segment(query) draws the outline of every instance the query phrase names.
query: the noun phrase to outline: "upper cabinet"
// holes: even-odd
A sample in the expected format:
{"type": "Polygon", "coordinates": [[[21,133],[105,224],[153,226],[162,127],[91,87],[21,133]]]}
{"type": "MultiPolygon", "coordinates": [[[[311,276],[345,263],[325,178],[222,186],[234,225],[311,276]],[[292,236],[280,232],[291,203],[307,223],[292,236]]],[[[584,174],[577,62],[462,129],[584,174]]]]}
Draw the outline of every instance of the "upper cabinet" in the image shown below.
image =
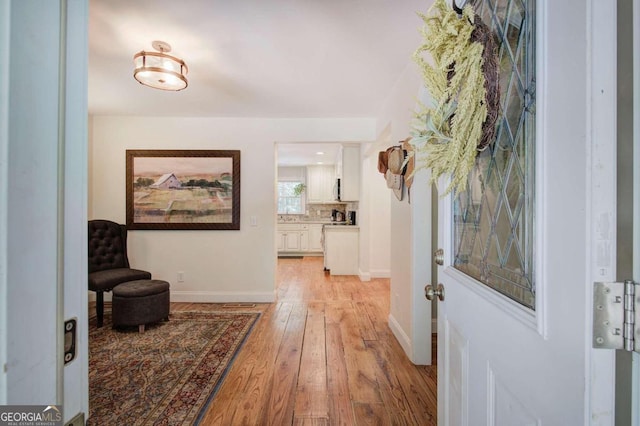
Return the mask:
{"type": "Polygon", "coordinates": [[[341,201],[358,201],[360,192],[360,146],[356,144],[352,145],[343,145],[339,151],[337,161],[336,159],[335,173],[341,180],[340,184],[341,188],[341,201]]]}
{"type": "Polygon", "coordinates": [[[315,165],[307,166],[307,203],[329,203],[333,202],[333,187],[335,180],[335,171],[333,166],[315,165]]]}

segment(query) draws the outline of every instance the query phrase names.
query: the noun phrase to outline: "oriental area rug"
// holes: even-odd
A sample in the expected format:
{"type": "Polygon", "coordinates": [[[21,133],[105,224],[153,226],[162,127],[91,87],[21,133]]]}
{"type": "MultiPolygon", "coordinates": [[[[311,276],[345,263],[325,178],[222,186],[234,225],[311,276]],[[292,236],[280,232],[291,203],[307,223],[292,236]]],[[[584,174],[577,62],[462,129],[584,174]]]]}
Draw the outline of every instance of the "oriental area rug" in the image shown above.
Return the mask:
{"type": "Polygon", "coordinates": [[[103,328],[96,328],[96,317],[90,319],[89,336],[89,412],[88,425],[192,425],[198,423],[221,384],[237,353],[250,332],[260,314],[256,312],[173,312],[169,321],[149,325],[144,333],[138,333],[137,327],[113,330],[111,326],[111,315],[105,311],[103,328]]]}

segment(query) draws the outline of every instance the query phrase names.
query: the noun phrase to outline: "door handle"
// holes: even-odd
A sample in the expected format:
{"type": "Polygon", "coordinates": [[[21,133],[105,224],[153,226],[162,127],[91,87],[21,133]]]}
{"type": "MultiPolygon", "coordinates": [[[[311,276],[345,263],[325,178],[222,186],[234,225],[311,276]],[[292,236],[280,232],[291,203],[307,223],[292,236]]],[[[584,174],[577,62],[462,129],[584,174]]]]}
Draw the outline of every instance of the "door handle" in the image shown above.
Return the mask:
{"type": "Polygon", "coordinates": [[[436,264],[440,266],[444,265],[444,250],[442,249],[437,249],[434,253],[434,260],[436,264]]]}
{"type": "Polygon", "coordinates": [[[432,285],[427,285],[425,288],[425,296],[427,300],[433,300],[435,295],[441,301],[445,300],[444,299],[444,294],[445,292],[443,284],[438,284],[437,288],[435,290],[432,285]]]}

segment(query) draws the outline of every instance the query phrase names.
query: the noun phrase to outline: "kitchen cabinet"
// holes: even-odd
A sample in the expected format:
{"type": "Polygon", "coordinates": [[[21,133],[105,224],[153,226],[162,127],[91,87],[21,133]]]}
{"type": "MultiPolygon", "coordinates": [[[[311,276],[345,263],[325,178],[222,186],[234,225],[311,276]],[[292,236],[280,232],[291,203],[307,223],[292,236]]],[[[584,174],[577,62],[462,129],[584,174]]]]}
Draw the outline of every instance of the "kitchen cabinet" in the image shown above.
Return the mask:
{"type": "Polygon", "coordinates": [[[279,225],[277,232],[278,248],[278,252],[297,252],[301,250],[301,231],[304,231],[297,225],[292,225],[286,224],[284,225],[279,225]]]}
{"type": "Polygon", "coordinates": [[[279,252],[283,252],[286,245],[286,233],[283,231],[278,230],[277,233],[277,251],[279,252]]]}
{"type": "Polygon", "coordinates": [[[333,166],[315,165],[307,166],[307,188],[306,190],[308,203],[328,203],[333,202],[333,187],[335,180],[335,171],[333,166]]]}
{"type": "Polygon", "coordinates": [[[301,248],[301,233],[298,231],[288,231],[285,235],[285,251],[299,251],[301,248]]]}
{"type": "Polygon", "coordinates": [[[308,251],[313,252],[323,252],[322,241],[322,230],[323,224],[310,224],[308,230],[309,238],[309,242],[308,251]]]}
{"type": "Polygon", "coordinates": [[[358,275],[359,269],[359,227],[356,226],[338,225],[324,227],[324,266],[325,270],[329,270],[331,275],[358,275]]]}
{"type": "Polygon", "coordinates": [[[277,248],[279,253],[291,253],[295,252],[312,253],[322,253],[322,245],[321,241],[322,235],[322,224],[278,224],[277,233],[277,239],[278,243],[277,248]]]}
{"type": "Polygon", "coordinates": [[[336,159],[335,173],[341,180],[341,201],[358,201],[360,192],[360,146],[356,144],[352,145],[343,145],[339,151],[337,161],[336,159]]]}

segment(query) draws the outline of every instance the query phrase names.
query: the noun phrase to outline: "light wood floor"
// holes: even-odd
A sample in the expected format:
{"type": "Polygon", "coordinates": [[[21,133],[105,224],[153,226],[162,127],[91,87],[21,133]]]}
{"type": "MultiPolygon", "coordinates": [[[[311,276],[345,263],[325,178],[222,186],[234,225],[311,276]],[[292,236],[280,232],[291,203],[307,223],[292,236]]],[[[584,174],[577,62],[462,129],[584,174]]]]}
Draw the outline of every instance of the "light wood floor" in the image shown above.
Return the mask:
{"type": "MultiPolygon", "coordinates": [[[[204,425],[436,425],[436,366],[414,366],[407,358],[388,328],[389,300],[389,280],[384,278],[361,283],[356,276],[332,277],[323,272],[322,257],[306,257],[302,259],[278,259],[277,302],[273,304],[260,304],[250,309],[260,310],[262,315],[235,361],[203,420],[204,425]]],[[[209,304],[172,303],[171,310],[220,309],[220,305],[209,304]]]]}

